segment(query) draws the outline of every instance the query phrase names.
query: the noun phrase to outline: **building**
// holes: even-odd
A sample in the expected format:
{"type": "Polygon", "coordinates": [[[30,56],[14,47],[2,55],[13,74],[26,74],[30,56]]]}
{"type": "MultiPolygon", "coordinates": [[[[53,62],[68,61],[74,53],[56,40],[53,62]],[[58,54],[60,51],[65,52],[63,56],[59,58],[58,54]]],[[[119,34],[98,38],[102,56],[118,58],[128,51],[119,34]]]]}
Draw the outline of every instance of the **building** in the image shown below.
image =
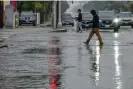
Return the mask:
{"type": "Polygon", "coordinates": [[[3,28],[5,21],[5,13],[4,15],[5,11],[5,6],[11,4],[15,7],[14,11],[15,10],[16,11],[16,1],[15,0],[11,1],[13,0],[6,0],[8,1],[1,0],[0,3],[0,28],[3,28]]]}
{"type": "Polygon", "coordinates": [[[0,28],[3,28],[4,24],[4,1],[0,1],[0,28]]]}

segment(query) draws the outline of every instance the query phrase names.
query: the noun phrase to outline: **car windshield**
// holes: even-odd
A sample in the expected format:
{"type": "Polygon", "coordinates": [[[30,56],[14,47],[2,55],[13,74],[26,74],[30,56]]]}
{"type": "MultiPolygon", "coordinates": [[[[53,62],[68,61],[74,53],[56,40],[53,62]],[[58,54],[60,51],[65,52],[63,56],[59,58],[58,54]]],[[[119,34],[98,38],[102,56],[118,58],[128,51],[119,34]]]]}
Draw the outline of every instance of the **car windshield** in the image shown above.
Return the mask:
{"type": "Polygon", "coordinates": [[[33,12],[23,12],[22,11],[21,16],[30,16],[34,15],[33,12]]]}
{"type": "Polygon", "coordinates": [[[114,18],[115,14],[112,12],[99,12],[99,17],[102,18],[114,18]]]}
{"type": "Polygon", "coordinates": [[[66,14],[62,15],[62,20],[72,20],[72,16],[69,14],[66,14]]]}
{"type": "Polygon", "coordinates": [[[119,16],[122,17],[132,17],[132,14],[130,13],[120,13],[119,16]]]}

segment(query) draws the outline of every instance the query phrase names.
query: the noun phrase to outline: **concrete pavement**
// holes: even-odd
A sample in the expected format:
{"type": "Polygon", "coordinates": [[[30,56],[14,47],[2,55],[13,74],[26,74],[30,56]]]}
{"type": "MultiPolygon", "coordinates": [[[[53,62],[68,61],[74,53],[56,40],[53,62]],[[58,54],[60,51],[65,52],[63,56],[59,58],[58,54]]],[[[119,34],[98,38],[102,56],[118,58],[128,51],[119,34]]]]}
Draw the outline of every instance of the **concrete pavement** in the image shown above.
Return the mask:
{"type": "Polygon", "coordinates": [[[101,32],[103,39],[104,44],[102,47],[98,46],[98,42],[96,36],[93,37],[89,46],[83,45],[83,41],[87,38],[88,34],[87,32],[79,33],[74,32],[70,27],[66,27],[68,28],[68,32],[64,33],[51,33],[41,28],[35,28],[33,32],[32,28],[28,30],[20,31],[21,33],[15,31],[16,35],[6,38],[8,39],[2,43],[8,45],[8,47],[1,49],[0,54],[0,89],[132,89],[133,85],[133,67],[132,63],[133,63],[132,57],[133,49],[133,30],[129,28],[122,28],[119,33],[113,33],[113,31],[103,31],[101,32]]]}

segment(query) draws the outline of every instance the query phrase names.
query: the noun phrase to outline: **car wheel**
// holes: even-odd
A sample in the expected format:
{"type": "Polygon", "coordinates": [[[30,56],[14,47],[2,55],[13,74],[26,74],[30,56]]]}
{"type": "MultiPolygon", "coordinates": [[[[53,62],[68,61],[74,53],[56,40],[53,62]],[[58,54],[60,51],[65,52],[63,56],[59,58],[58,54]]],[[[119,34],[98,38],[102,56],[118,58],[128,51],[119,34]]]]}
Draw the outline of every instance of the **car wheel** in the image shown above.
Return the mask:
{"type": "Polygon", "coordinates": [[[33,22],[33,26],[36,26],[35,22],[34,24],[33,22]]]}
{"type": "Polygon", "coordinates": [[[133,28],[133,25],[130,26],[133,28]]]}
{"type": "Polygon", "coordinates": [[[74,26],[74,24],[71,25],[74,26]]]}
{"type": "Polygon", "coordinates": [[[119,31],[119,27],[115,27],[117,28],[114,28],[114,32],[118,32],[119,31]]]}
{"type": "Polygon", "coordinates": [[[21,26],[21,23],[19,23],[19,26],[21,26]]]}

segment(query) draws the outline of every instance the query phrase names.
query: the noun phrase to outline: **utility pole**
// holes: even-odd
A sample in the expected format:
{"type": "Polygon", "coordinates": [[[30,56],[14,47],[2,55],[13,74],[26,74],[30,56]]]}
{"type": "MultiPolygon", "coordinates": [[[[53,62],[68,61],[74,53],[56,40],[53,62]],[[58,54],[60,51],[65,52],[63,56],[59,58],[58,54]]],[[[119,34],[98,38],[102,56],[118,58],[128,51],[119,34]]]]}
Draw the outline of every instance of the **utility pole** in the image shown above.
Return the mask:
{"type": "Polygon", "coordinates": [[[53,9],[53,26],[55,30],[57,28],[60,29],[62,28],[61,15],[61,1],[52,1],[54,2],[53,9]]]}
{"type": "Polygon", "coordinates": [[[57,23],[56,20],[57,22],[56,16],[57,18],[56,13],[57,10],[56,9],[57,4],[56,6],[57,2],[55,1],[53,1],[53,28],[56,29],[56,25],[57,23]]]}
{"type": "Polygon", "coordinates": [[[61,15],[61,2],[63,1],[58,1],[58,28],[62,28],[61,15]]]}
{"type": "Polygon", "coordinates": [[[91,8],[95,10],[95,2],[94,1],[92,2],[93,8],[91,8]]]}

